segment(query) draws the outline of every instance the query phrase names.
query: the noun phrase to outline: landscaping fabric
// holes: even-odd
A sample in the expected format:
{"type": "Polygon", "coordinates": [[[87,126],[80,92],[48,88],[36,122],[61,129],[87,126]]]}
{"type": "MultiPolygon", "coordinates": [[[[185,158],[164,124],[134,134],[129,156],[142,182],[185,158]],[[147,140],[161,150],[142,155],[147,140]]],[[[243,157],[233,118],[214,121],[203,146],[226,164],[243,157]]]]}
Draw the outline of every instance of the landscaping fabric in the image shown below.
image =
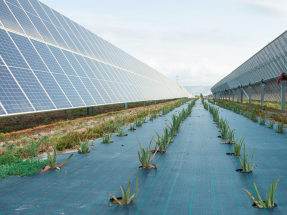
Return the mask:
{"type": "MultiPolygon", "coordinates": [[[[228,110],[220,109],[220,115],[229,122],[230,127],[235,130],[236,138],[247,134],[245,141],[247,154],[251,155],[254,148],[256,148],[253,163],[257,164],[252,173],[241,173],[234,170],[241,168],[237,157],[225,155],[233,150],[233,145],[221,144],[222,139],[217,137],[219,128],[213,123],[212,115],[202,107],[202,103],[198,100],[192,110],[191,117],[187,117],[183,122],[180,130],[169,145],[167,153],[157,154],[151,163],[157,165],[157,170],[153,169],[142,170],[138,168],[141,164],[138,159],[139,146],[137,136],[144,148],[148,148],[151,138],[151,132],[156,138],[155,129],[160,135],[171,119],[171,114],[181,110],[186,104],[161,117],[157,118],[152,122],[148,120],[140,127],[136,127],[137,131],[126,131],[128,136],[118,137],[114,134],[112,138],[113,143],[105,144],[101,143],[102,139],[93,141],[94,145],[89,154],[78,154],[74,151],[74,155],[70,160],[60,171],[54,170],[28,177],[10,177],[0,181],[0,214],[114,214],[209,214],[287,214],[287,197],[286,192],[287,170],[286,134],[278,134],[264,127],[228,110]],[[277,180],[280,177],[275,196],[275,202],[278,206],[272,209],[258,209],[251,206],[253,202],[242,188],[247,189],[255,196],[252,186],[255,181],[262,198],[264,198],[273,179],[277,180]],[[133,204],[120,206],[112,204],[107,192],[121,198],[120,186],[121,182],[127,189],[129,176],[132,180],[131,193],[134,193],[136,176],[138,176],[138,194],[133,204]]],[[[58,163],[67,158],[69,154],[58,155],[58,163]]],[[[154,140],[151,146],[155,146],[154,140]]]]}

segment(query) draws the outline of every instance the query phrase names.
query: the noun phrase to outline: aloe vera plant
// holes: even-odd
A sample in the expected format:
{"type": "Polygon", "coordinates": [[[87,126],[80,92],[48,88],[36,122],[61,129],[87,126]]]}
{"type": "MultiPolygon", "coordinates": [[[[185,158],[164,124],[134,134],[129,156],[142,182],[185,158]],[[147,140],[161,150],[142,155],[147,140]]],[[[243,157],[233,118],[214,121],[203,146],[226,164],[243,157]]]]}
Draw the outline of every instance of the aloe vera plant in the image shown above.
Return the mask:
{"type": "Polygon", "coordinates": [[[123,128],[118,128],[118,136],[125,136],[125,133],[123,128]]]}
{"type": "Polygon", "coordinates": [[[120,187],[122,195],[122,198],[121,199],[117,199],[114,195],[109,194],[111,193],[107,193],[115,202],[115,204],[124,205],[129,204],[133,202],[135,200],[138,189],[138,179],[136,175],[136,187],[135,192],[131,197],[130,194],[130,188],[131,184],[130,179],[129,177],[129,183],[127,191],[125,189],[123,185],[123,183],[120,187]]]}
{"type": "Polygon", "coordinates": [[[137,118],[135,121],[136,126],[138,127],[142,126],[142,122],[141,118],[137,118]]]}
{"type": "Polygon", "coordinates": [[[268,126],[269,129],[273,129],[274,124],[275,123],[271,120],[267,122],[268,126]]]}
{"type": "Polygon", "coordinates": [[[80,145],[80,149],[77,145],[76,148],[78,149],[78,153],[81,154],[90,153],[90,148],[91,150],[92,144],[89,148],[89,145],[88,147],[89,141],[87,138],[83,143],[79,138],[80,145]]]}
{"type": "MultiPolygon", "coordinates": [[[[158,137],[158,140],[155,140],[153,136],[152,137],[154,141],[155,141],[158,148],[158,151],[160,153],[164,153],[166,152],[171,139],[170,139],[169,135],[168,137],[166,137],[163,135],[161,136],[155,131],[158,137]]],[[[157,149],[156,147],[154,151],[153,149],[152,152],[155,152],[157,149]]]]}
{"type": "Polygon", "coordinates": [[[228,126],[228,131],[227,135],[229,140],[228,142],[220,142],[223,144],[232,144],[233,143],[235,138],[234,137],[234,130],[236,129],[231,130],[228,126]]]}
{"type": "Polygon", "coordinates": [[[142,123],[146,123],[146,117],[145,117],[143,118],[142,119],[142,123]]]}
{"type": "Polygon", "coordinates": [[[239,160],[242,168],[242,172],[252,172],[255,164],[252,165],[253,156],[254,156],[255,149],[254,149],[251,157],[249,163],[248,161],[248,157],[245,152],[245,145],[244,143],[244,147],[243,162],[239,156],[239,160]]]}
{"type": "Polygon", "coordinates": [[[102,143],[110,143],[111,141],[112,134],[104,134],[102,143]]]}
{"type": "Polygon", "coordinates": [[[135,124],[131,123],[130,122],[130,126],[129,130],[135,130],[135,124]]]}
{"type": "Polygon", "coordinates": [[[255,204],[257,208],[267,208],[274,207],[275,205],[274,200],[274,196],[276,189],[278,183],[280,178],[279,177],[275,185],[274,184],[274,178],[272,182],[272,183],[269,188],[268,193],[266,196],[265,202],[264,200],[263,202],[259,193],[255,183],[254,182],[254,187],[256,194],[258,200],[256,201],[254,197],[252,196],[250,192],[245,189],[244,190],[252,200],[255,204]]]}
{"type": "Polygon", "coordinates": [[[246,135],[244,136],[243,136],[239,139],[241,140],[238,140],[239,138],[235,141],[234,146],[234,154],[235,156],[239,156],[240,154],[244,139],[245,139],[246,135]]]}
{"type": "Polygon", "coordinates": [[[279,133],[283,133],[285,129],[284,128],[283,122],[282,121],[279,125],[278,123],[277,130],[274,132],[279,133]]]}
{"type": "Polygon", "coordinates": [[[228,138],[228,131],[229,129],[228,122],[225,121],[222,125],[222,127],[220,129],[221,137],[224,138],[228,138]]]}
{"type": "Polygon", "coordinates": [[[261,117],[260,119],[260,123],[258,124],[262,125],[265,125],[266,121],[266,118],[265,117],[261,117]]]}
{"type": "Polygon", "coordinates": [[[53,159],[49,151],[47,151],[48,164],[44,169],[44,170],[39,171],[39,173],[44,172],[57,168],[57,169],[61,168],[64,164],[68,162],[69,160],[73,155],[72,153],[66,160],[61,163],[62,164],[57,165],[57,156],[56,149],[57,148],[53,147],[54,154],[53,159]]]}
{"type": "Polygon", "coordinates": [[[150,142],[149,146],[146,151],[141,145],[139,140],[138,140],[141,150],[141,154],[139,151],[138,153],[139,161],[140,161],[142,165],[142,169],[154,168],[156,169],[158,168],[154,165],[149,164],[154,158],[158,150],[158,147],[155,151],[152,157],[151,154],[151,145],[152,139],[150,142]]]}

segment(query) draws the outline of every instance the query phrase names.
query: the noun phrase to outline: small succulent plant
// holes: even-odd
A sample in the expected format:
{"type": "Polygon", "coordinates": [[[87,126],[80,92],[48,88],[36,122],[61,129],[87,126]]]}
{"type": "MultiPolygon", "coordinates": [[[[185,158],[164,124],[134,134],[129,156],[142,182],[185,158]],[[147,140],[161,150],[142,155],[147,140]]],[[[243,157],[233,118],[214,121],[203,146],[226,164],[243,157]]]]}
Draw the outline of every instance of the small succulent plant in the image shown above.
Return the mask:
{"type": "Polygon", "coordinates": [[[87,138],[83,143],[79,138],[80,145],[80,149],[77,145],[76,148],[78,149],[78,153],[81,154],[90,153],[90,148],[91,150],[92,144],[89,148],[89,145],[88,147],[89,141],[87,138]]]}

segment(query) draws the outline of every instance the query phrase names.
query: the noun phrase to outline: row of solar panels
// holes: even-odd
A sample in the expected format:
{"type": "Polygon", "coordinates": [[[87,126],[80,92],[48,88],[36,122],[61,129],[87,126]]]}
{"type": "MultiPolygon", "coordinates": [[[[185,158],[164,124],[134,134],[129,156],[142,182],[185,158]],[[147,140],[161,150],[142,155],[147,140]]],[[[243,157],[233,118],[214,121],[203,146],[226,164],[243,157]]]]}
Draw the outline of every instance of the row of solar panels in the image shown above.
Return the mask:
{"type": "MultiPolygon", "coordinates": [[[[57,30],[58,33],[64,31],[71,36],[61,37],[65,43],[60,43],[51,29],[56,29],[57,25],[46,23],[48,12],[45,16],[41,15],[49,9],[51,14],[58,14],[53,19],[62,17],[68,25],[72,21],[43,4],[35,0],[14,0],[4,1],[0,0],[0,100],[0,115],[4,115],[80,107],[117,103],[185,97],[189,96],[186,90],[153,69],[91,33],[89,35],[106,44],[105,46],[85,41],[81,43],[79,32],[73,36],[65,29],[57,30]],[[48,32],[54,42],[48,40],[43,32],[48,32]],[[70,48],[73,46],[64,47],[70,43],[74,45],[78,44],[76,49],[70,48]],[[85,43],[88,47],[80,46],[85,43]],[[95,53],[101,53],[100,57],[95,53]],[[70,42],[65,41],[68,37],[70,42]]],[[[83,27],[73,22],[73,26],[86,31],[83,27]]]]}
{"type": "Polygon", "coordinates": [[[234,89],[240,86],[246,86],[252,84],[258,83],[262,81],[267,81],[279,77],[282,72],[287,72],[287,30],[279,36],[262,49],[249,59],[228,75],[217,83],[211,89],[213,93],[221,92],[225,90],[234,89]]]}

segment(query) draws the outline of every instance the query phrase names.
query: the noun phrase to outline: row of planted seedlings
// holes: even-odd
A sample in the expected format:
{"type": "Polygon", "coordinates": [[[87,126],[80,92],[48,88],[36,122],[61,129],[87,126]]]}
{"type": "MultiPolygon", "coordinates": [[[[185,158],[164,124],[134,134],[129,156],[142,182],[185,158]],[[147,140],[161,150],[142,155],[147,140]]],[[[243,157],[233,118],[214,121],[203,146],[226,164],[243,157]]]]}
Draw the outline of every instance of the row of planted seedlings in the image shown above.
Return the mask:
{"type": "Polygon", "coordinates": [[[6,150],[2,150],[0,156],[0,179],[5,177],[14,175],[23,176],[27,176],[54,169],[59,169],[74,155],[72,155],[65,161],[57,166],[57,151],[61,151],[74,147],[78,149],[78,153],[83,154],[89,153],[93,143],[89,144],[89,140],[102,137],[104,138],[103,142],[111,142],[112,133],[117,131],[119,136],[125,136],[124,129],[121,129],[128,123],[133,122],[140,118],[143,123],[148,115],[157,115],[166,111],[166,109],[173,109],[180,106],[191,99],[183,99],[172,103],[168,103],[163,106],[157,106],[153,108],[146,108],[137,112],[137,114],[132,114],[124,116],[117,116],[116,118],[102,121],[92,127],[90,127],[81,132],[70,132],[64,135],[57,136],[53,137],[43,136],[37,140],[30,140],[28,146],[20,147],[12,143],[5,142],[6,150]],[[40,152],[47,152],[47,160],[40,160],[36,158],[40,152]],[[48,150],[51,148],[54,156],[48,150]]]}
{"type": "MultiPolygon", "coordinates": [[[[227,109],[232,111],[235,113],[242,115],[247,118],[248,118],[253,122],[259,122],[259,125],[265,125],[267,122],[269,130],[274,128],[274,121],[272,120],[266,120],[266,115],[263,111],[257,110],[254,108],[242,107],[242,106],[237,104],[233,104],[229,103],[230,104],[226,104],[219,102],[217,102],[216,105],[225,109],[227,109]],[[257,117],[257,114],[261,115],[259,116],[261,117],[257,117]]],[[[279,122],[277,127],[275,131],[277,133],[282,133],[285,131],[283,122],[280,118],[278,119],[282,121],[280,122],[279,122]]],[[[272,114],[271,113],[270,118],[275,117],[276,114],[272,114]]],[[[212,103],[211,101],[208,102],[212,103]]]]}
{"type": "MultiPolygon", "coordinates": [[[[235,134],[234,129],[232,130],[229,125],[228,121],[219,116],[219,108],[217,108],[212,105],[210,105],[203,100],[202,99],[203,106],[204,104],[205,109],[209,110],[213,117],[213,119],[220,129],[220,134],[218,137],[229,140],[225,142],[221,142],[221,144],[233,144],[233,153],[225,153],[228,155],[232,155],[236,156],[239,160],[242,169],[237,169],[236,171],[244,173],[252,173],[254,168],[255,164],[252,164],[253,157],[255,152],[255,148],[249,160],[248,156],[245,151],[245,146],[244,142],[246,135],[239,138],[235,139],[235,134]],[[243,147],[243,159],[239,156],[241,155],[242,145],[243,147]]],[[[259,208],[271,208],[277,206],[274,202],[274,198],[275,192],[279,178],[274,185],[274,178],[269,188],[268,194],[266,196],[265,201],[263,201],[259,193],[255,183],[254,184],[254,189],[256,194],[257,200],[253,197],[249,191],[245,189],[244,190],[252,200],[254,203],[252,206],[259,208]]]]}
{"type": "MultiPolygon", "coordinates": [[[[185,118],[191,114],[192,108],[195,104],[195,99],[190,104],[189,102],[187,109],[182,108],[182,111],[177,114],[172,114],[172,122],[163,129],[162,135],[158,134],[155,130],[157,137],[152,136],[149,146],[145,150],[142,146],[139,140],[140,151],[138,151],[138,157],[141,164],[140,169],[150,169],[152,168],[157,169],[156,165],[151,163],[157,153],[166,153],[168,149],[169,144],[173,142],[173,138],[180,129],[182,123],[185,118]],[[154,150],[151,145],[154,140],[155,145],[154,150]]],[[[122,205],[128,204],[132,203],[135,199],[138,191],[138,179],[136,175],[136,185],[135,192],[132,196],[130,192],[131,183],[129,178],[128,188],[126,190],[123,185],[120,188],[123,197],[117,197],[109,193],[106,193],[111,197],[110,201],[115,204],[122,205]]],[[[173,109],[167,109],[161,114],[165,115],[173,109]]]]}

